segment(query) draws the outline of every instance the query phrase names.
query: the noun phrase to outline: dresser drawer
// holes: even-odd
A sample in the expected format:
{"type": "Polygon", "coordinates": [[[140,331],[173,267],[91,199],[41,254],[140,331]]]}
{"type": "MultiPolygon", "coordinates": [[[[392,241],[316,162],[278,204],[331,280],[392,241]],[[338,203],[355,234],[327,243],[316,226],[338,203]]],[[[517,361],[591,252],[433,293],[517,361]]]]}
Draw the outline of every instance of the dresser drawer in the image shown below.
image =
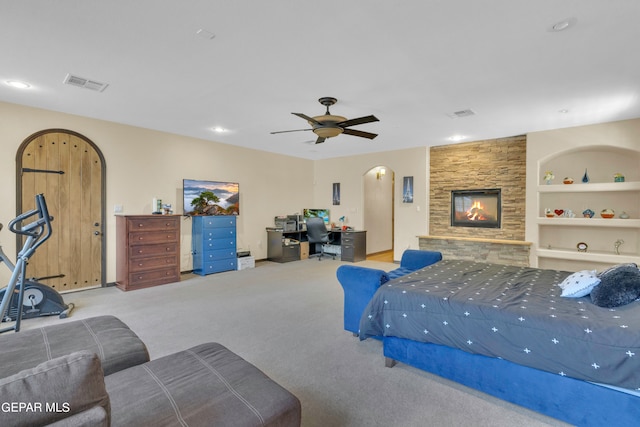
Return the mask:
{"type": "Polygon", "coordinates": [[[128,286],[139,287],[150,283],[157,284],[161,284],[179,281],[179,275],[174,267],[165,268],[143,272],[130,273],[128,286]]]}
{"type": "Polygon", "coordinates": [[[201,256],[204,261],[211,261],[217,259],[221,259],[236,258],[237,256],[236,250],[235,246],[231,248],[209,250],[204,252],[200,254],[196,254],[193,256],[201,256]]]}
{"type": "Polygon", "coordinates": [[[222,217],[203,217],[202,222],[202,226],[204,229],[219,228],[234,228],[235,230],[236,224],[236,217],[220,216],[222,217]]]}
{"type": "Polygon", "coordinates": [[[169,256],[159,257],[143,258],[139,258],[134,260],[130,263],[129,272],[137,272],[156,269],[164,267],[173,267],[177,265],[178,261],[178,257],[175,255],[171,255],[169,256]]]}
{"type": "Polygon", "coordinates": [[[149,231],[141,232],[143,231],[133,232],[129,233],[129,239],[130,245],[141,245],[161,243],[168,242],[175,242],[179,241],[179,230],[167,230],[165,231],[149,231]]]}
{"type": "Polygon", "coordinates": [[[237,270],[237,257],[232,259],[219,260],[208,262],[202,263],[202,268],[194,269],[194,273],[201,274],[208,274],[221,272],[226,271],[237,270]]]}
{"type": "Polygon", "coordinates": [[[169,243],[167,244],[139,245],[129,247],[129,258],[134,259],[145,257],[150,257],[171,254],[178,254],[179,248],[178,243],[169,243]]]}
{"type": "Polygon", "coordinates": [[[212,228],[203,230],[203,239],[206,240],[210,239],[227,238],[227,237],[235,239],[236,233],[236,229],[234,228],[222,227],[224,228],[212,228]]]}
{"type": "Polygon", "coordinates": [[[179,224],[177,217],[165,217],[160,216],[156,217],[127,218],[127,227],[129,231],[154,231],[169,230],[173,231],[179,224]]]}
{"type": "Polygon", "coordinates": [[[223,249],[231,249],[231,248],[235,250],[236,246],[236,239],[212,239],[203,242],[202,249],[203,252],[206,252],[214,250],[223,249]]]}

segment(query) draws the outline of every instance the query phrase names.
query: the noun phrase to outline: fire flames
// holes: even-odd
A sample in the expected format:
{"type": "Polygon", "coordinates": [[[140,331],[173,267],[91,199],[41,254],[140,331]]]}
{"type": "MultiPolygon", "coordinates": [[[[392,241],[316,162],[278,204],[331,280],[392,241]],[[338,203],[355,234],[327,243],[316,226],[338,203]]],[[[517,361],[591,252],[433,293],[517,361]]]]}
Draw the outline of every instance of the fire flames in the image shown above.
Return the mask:
{"type": "Polygon", "coordinates": [[[466,216],[469,221],[485,221],[490,219],[484,210],[484,206],[478,201],[474,201],[472,205],[466,212],[466,216]]]}

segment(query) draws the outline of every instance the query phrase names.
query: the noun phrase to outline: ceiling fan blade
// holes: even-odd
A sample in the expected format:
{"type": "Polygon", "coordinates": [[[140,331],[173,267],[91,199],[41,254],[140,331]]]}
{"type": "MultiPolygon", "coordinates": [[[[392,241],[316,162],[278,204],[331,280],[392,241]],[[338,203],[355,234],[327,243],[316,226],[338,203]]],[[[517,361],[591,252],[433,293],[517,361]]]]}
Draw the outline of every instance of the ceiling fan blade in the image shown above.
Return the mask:
{"type": "Polygon", "coordinates": [[[318,138],[315,143],[316,144],[322,143],[327,139],[324,137],[318,137],[318,138]]]}
{"type": "Polygon", "coordinates": [[[292,113],[292,114],[304,119],[308,121],[309,122],[319,125],[322,124],[313,118],[306,115],[302,113],[292,113]]]}
{"type": "Polygon", "coordinates": [[[348,127],[356,125],[362,124],[379,121],[379,119],[372,115],[368,115],[370,116],[359,117],[361,118],[350,119],[342,122],[337,123],[337,125],[344,128],[344,127],[348,127]]]}
{"type": "Polygon", "coordinates": [[[344,129],[343,134],[344,134],[361,137],[371,139],[373,139],[378,136],[377,134],[351,129],[344,129]]]}
{"type": "Polygon", "coordinates": [[[307,131],[314,130],[312,129],[299,129],[297,130],[292,130],[278,131],[270,132],[270,134],[274,134],[285,133],[292,132],[307,131]]]}

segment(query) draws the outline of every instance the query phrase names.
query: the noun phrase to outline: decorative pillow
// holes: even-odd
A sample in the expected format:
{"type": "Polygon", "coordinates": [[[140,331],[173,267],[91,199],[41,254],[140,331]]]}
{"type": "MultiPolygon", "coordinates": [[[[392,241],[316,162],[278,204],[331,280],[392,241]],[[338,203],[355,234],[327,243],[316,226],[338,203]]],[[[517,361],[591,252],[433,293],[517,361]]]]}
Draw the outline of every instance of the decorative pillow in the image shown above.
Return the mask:
{"type": "Polygon", "coordinates": [[[110,401],[105,386],[103,372],[98,356],[87,351],[82,351],[59,357],[13,375],[0,379],[0,392],[3,402],[7,402],[0,413],[0,426],[30,426],[50,424],[56,422],[66,425],[62,420],[74,415],[88,411],[99,405],[104,410],[85,414],[86,425],[110,425],[110,401]],[[100,418],[95,420],[91,415],[100,418]]]}
{"type": "Polygon", "coordinates": [[[597,276],[601,279],[605,276],[613,273],[617,270],[622,268],[623,269],[627,268],[628,267],[633,267],[637,268],[637,265],[634,263],[624,263],[622,264],[618,264],[608,268],[597,274],[597,276]]]}
{"type": "Polygon", "coordinates": [[[596,271],[583,270],[572,274],[566,278],[563,282],[558,285],[562,288],[562,297],[578,298],[589,294],[592,290],[595,287],[602,281],[596,275],[596,271]]]}
{"type": "Polygon", "coordinates": [[[617,268],[613,271],[608,273],[602,277],[599,285],[592,290],[591,295],[591,299],[593,303],[599,306],[609,308],[616,307],[628,304],[634,301],[640,297],[640,270],[636,267],[627,265],[622,267],[617,268]]]}

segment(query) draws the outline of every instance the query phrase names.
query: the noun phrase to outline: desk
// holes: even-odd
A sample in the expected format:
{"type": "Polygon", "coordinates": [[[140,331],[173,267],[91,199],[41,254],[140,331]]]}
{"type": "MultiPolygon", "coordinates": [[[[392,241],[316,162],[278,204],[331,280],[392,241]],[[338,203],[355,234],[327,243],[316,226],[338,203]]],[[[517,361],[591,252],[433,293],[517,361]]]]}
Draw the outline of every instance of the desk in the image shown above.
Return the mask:
{"type": "MultiPolygon", "coordinates": [[[[276,262],[287,262],[301,260],[300,246],[299,242],[308,242],[306,231],[285,231],[280,228],[267,227],[268,240],[267,259],[276,262]]],[[[366,230],[351,230],[331,229],[332,244],[341,246],[341,261],[358,262],[366,259],[366,230]]],[[[316,254],[314,245],[309,245],[309,255],[316,254]]]]}

